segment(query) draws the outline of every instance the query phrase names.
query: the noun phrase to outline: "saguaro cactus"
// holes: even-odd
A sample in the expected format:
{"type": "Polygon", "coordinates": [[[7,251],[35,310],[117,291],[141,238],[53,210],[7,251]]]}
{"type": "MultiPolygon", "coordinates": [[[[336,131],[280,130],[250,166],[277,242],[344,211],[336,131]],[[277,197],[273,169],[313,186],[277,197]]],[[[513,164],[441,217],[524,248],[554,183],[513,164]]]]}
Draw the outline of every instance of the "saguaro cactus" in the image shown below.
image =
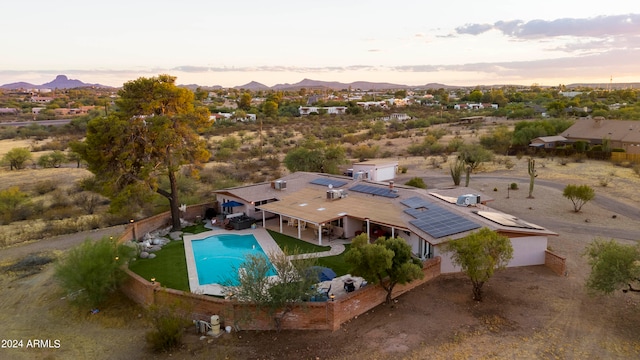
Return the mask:
{"type": "Polygon", "coordinates": [[[528,161],[528,173],[530,177],[529,192],[528,198],[533,198],[532,192],[533,193],[535,177],[537,177],[537,174],[535,168],[535,161],[533,158],[529,158],[528,161]]]}

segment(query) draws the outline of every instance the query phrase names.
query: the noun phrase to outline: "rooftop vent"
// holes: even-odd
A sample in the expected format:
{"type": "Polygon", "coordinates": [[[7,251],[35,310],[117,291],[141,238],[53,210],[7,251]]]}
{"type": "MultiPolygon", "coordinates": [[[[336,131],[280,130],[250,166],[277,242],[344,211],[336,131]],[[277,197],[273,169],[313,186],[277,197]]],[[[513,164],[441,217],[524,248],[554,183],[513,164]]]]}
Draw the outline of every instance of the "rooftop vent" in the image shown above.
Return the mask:
{"type": "Polygon", "coordinates": [[[287,185],[286,181],[282,180],[279,180],[271,182],[271,188],[278,190],[285,190],[287,185]]]}

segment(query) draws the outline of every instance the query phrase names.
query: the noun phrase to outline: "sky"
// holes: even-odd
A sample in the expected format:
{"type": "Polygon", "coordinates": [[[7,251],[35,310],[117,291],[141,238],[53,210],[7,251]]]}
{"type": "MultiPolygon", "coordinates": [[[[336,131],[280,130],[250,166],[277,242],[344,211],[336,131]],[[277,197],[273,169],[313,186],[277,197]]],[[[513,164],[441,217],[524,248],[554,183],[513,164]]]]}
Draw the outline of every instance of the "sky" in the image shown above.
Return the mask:
{"type": "Polygon", "coordinates": [[[89,83],[96,83],[117,87],[128,81],[165,74],[177,77],[176,84],[233,87],[256,81],[269,86],[308,79],[341,82],[366,81],[413,85],[436,83],[459,86],[510,84],[552,86],[575,83],[640,82],[640,1],[624,0],[594,1],[557,0],[517,1],[508,0],[454,1],[325,0],[321,1],[263,0],[226,1],[202,0],[113,0],[101,2],[81,0],[32,0],[3,2],[0,29],[0,84],[23,81],[38,85],[51,81],[60,74],[89,83]]]}

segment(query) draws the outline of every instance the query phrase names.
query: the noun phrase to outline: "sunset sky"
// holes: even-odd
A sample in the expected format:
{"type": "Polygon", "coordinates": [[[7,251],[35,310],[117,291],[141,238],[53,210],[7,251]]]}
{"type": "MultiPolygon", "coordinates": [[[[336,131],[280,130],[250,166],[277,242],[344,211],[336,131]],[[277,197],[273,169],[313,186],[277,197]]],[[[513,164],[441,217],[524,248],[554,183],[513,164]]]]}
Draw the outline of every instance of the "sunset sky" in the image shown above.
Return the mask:
{"type": "Polygon", "coordinates": [[[141,1],[32,0],[3,2],[0,26],[0,85],[20,81],[41,84],[53,80],[58,73],[88,83],[121,86],[125,81],[167,73],[177,77],[177,83],[232,87],[255,81],[270,86],[281,83],[295,83],[305,78],[339,82],[368,81],[421,85],[433,82],[463,86],[503,84],[554,85],[581,82],[640,82],[640,1],[621,0],[599,1],[549,0],[527,1],[382,1],[328,0],[312,2],[285,0],[263,1],[233,1],[169,0],[141,1]]]}

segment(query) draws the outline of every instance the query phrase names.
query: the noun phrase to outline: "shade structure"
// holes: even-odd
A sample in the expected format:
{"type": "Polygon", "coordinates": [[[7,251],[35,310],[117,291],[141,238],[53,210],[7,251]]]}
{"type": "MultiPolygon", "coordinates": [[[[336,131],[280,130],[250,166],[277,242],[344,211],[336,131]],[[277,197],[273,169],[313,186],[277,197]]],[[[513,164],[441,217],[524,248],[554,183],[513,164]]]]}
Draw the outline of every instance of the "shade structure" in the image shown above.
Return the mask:
{"type": "Polygon", "coordinates": [[[244,204],[232,200],[227,202],[226,202],[222,204],[222,207],[235,207],[244,206],[244,204]]]}
{"type": "Polygon", "coordinates": [[[320,282],[333,280],[337,275],[336,274],[331,268],[318,266],[313,266],[309,268],[309,270],[310,274],[315,275],[318,277],[318,281],[320,282]]]}

